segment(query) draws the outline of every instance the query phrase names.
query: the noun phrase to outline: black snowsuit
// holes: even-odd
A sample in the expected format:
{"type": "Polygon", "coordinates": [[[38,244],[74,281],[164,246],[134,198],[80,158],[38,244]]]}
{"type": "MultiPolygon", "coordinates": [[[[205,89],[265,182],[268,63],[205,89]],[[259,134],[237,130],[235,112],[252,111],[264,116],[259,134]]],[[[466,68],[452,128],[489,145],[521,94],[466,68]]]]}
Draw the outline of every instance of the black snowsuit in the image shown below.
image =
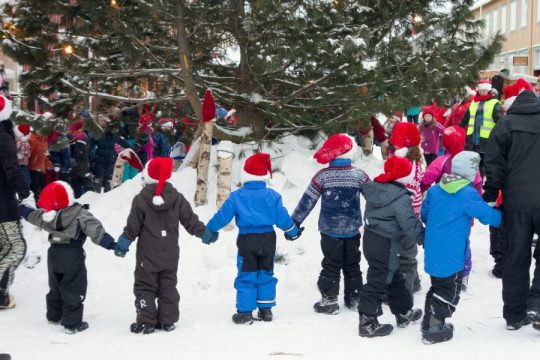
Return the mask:
{"type": "Polygon", "coordinates": [[[530,282],[531,246],[534,233],[540,234],[540,102],[531,91],[524,91],[518,95],[511,107],[508,109],[507,116],[502,118],[495,127],[491,134],[486,155],[486,182],[484,186],[484,200],[491,202],[496,200],[499,189],[503,194],[504,227],[507,234],[508,251],[502,276],[504,309],[503,314],[507,322],[521,321],[527,309],[540,311],[540,247],[536,248],[533,255],[536,261],[536,266],[532,286],[530,282]]]}
{"type": "Polygon", "coordinates": [[[132,207],[122,236],[132,241],[138,238],[137,246],[134,290],[137,315],[137,323],[155,326],[158,322],[165,325],[171,325],[177,322],[179,318],[179,303],[180,297],[176,287],[177,283],[177,273],[179,258],[179,221],[190,235],[201,236],[205,229],[205,225],[198,220],[189,203],[171,184],[166,183],[161,196],[165,202],[162,206],[154,205],[152,201],[156,190],[156,184],[146,185],[143,189],[133,200],[132,207]]]}
{"type": "Polygon", "coordinates": [[[370,182],[364,185],[362,192],[366,200],[364,243],[363,247],[364,255],[368,263],[367,281],[360,291],[360,301],[358,309],[360,313],[370,316],[380,316],[382,312],[381,306],[384,294],[387,295],[391,312],[396,315],[405,313],[413,307],[412,295],[406,286],[404,277],[399,270],[399,254],[401,247],[400,241],[405,236],[423,244],[424,232],[422,224],[415,215],[413,210],[409,192],[403,185],[396,183],[386,183],[370,182]]]}
{"type": "Polygon", "coordinates": [[[71,153],[73,164],[71,175],[71,185],[74,191],[75,198],[79,198],[85,191],[94,191],[94,185],[91,179],[90,173],[89,148],[88,139],[78,139],[71,146],[71,153]]]}
{"type": "Polygon", "coordinates": [[[86,297],[87,283],[87,272],[85,264],[85,254],[83,246],[87,236],[91,238],[93,242],[109,250],[113,248],[114,240],[103,228],[102,224],[88,211],[80,204],[76,204],[59,211],[53,222],[45,222],[42,217],[43,210],[33,210],[27,217],[27,221],[49,233],[49,241],[51,245],[48,250],[48,263],[49,292],[46,297],[47,309],[46,317],[49,321],[60,322],[67,328],[76,328],[81,324],[83,317],[83,303],[86,297]]]}

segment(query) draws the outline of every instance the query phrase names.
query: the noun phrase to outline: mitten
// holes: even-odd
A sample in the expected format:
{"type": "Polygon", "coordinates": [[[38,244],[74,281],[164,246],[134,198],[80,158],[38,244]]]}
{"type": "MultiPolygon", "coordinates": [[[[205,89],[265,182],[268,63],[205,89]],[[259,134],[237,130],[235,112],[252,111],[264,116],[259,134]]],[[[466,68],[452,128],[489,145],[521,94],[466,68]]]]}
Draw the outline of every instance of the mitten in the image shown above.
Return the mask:
{"type": "Polygon", "coordinates": [[[118,238],[118,240],[116,244],[115,242],[114,249],[114,254],[119,257],[124,257],[129,250],[130,245],[133,241],[126,238],[122,235],[118,238]]]}
{"type": "Polygon", "coordinates": [[[203,243],[208,244],[209,244],[213,243],[217,241],[219,236],[219,233],[215,232],[213,232],[207,227],[206,227],[203,233],[200,237],[203,243]]]}

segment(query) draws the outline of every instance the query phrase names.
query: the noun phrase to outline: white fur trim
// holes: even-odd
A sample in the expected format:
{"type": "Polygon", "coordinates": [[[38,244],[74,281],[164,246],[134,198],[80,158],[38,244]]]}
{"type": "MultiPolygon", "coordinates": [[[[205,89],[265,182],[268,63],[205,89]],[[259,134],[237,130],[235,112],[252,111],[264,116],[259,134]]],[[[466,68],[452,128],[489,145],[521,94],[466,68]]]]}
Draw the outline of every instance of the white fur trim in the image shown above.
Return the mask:
{"type": "Polygon", "coordinates": [[[347,152],[335,158],[338,159],[348,159],[352,161],[355,159],[357,153],[357,149],[358,147],[354,138],[348,135],[347,136],[351,139],[352,145],[352,149],[347,152]]]}
{"type": "Polygon", "coordinates": [[[259,176],[248,173],[244,170],[242,168],[241,175],[241,182],[242,184],[250,181],[262,181],[269,182],[270,178],[270,175],[267,171],[267,174],[263,176],[259,176]]]}
{"type": "Polygon", "coordinates": [[[148,174],[148,166],[150,162],[151,161],[148,161],[145,166],[143,170],[142,177],[143,184],[157,184],[158,182],[158,180],[152,179],[148,174]]]}
{"type": "Polygon", "coordinates": [[[154,205],[159,206],[163,205],[165,203],[164,200],[161,196],[154,196],[152,201],[154,205]]]}
{"type": "Polygon", "coordinates": [[[414,181],[416,170],[416,162],[413,162],[412,166],[412,170],[410,174],[409,175],[395,180],[397,182],[406,186],[412,184],[413,180],[414,181]]]}
{"type": "Polygon", "coordinates": [[[55,181],[58,183],[62,185],[67,193],[68,197],[68,206],[70,206],[74,204],[75,200],[74,192],[71,186],[67,183],[59,180],[60,181],[55,181]]]}
{"type": "Polygon", "coordinates": [[[4,96],[5,102],[4,110],[3,108],[0,112],[0,121],[8,120],[10,117],[13,111],[12,102],[8,99],[5,97],[4,96]]]}
{"type": "Polygon", "coordinates": [[[492,85],[488,83],[482,83],[477,85],[477,90],[479,91],[483,90],[490,91],[492,90],[492,85]]]}
{"type": "Polygon", "coordinates": [[[409,150],[409,148],[405,147],[395,150],[394,155],[402,158],[406,157],[409,150]]]}
{"type": "Polygon", "coordinates": [[[43,221],[48,223],[52,222],[56,218],[57,212],[53,210],[52,211],[46,212],[43,213],[42,217],[43,221]]]}
{"type": "Polygon", "coordinates": [[[512,97],[506,98],[503,105],[506,110],[508,110],[512,105],[517,97],[518,96],[514,96],[512,97]]]}

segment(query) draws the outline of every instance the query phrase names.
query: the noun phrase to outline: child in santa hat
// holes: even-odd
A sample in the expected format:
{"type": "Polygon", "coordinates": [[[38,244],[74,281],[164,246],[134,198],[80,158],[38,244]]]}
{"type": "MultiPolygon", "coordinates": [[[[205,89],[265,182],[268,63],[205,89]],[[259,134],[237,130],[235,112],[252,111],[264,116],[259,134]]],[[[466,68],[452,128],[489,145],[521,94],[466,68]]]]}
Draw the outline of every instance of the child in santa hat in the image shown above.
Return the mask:
{"type": "Polygon", "coordinates": [[[491,208],[488,204],[483,201],[479,193],[471,186],[479,171],[480,157],[477,153],[469,151],[463,151],[452,158],[451,174],[444,174],[439,184],[429,189],[422,206],[422,219],[426,225],[426,230],[424,247],[425,257],[425,270],[431,277],[431,287],[426,296],[425,313],[422,323],[422,337],[424,343],[429,344],[451,340],[453,333],[453,325],[445,323],[445,319],[452,316],[459,301],[466,249],[470,232],[471,221],[475,218],[479,219],[481,223],[499,227],[502,219],[500,211],[491,208]]]}
{"type": "MultiPolygon", "coordinates": [[[[231,193],[220,209],[208,223],[207,227],[211,232],[215,233],[225,226],[234,218],[239,229],[239,234],[237,239],[238,253],[237,260],[238,274],[234,282],[237,293],[236,305],[237,311],[231,319],[237,324],[252,324],[254,320],[252,311],[258,308],[258,317],[264,321],[272,321],[273,316],[271,308],[276,305],[276,279],[273,272],[276,247],[276,234],[274,230],[274,224],[284,231],[287,240],[295,240],[300,236],[303,229],[296,226],[283,205],[280,194],[266,186],[266,181],[272,177],[272,171],[270,155],[265,153],[258,153],[251,156],[246,160],[242,173],[242,187],[231,193]]],[[[208,240],[202,239],[206,243],[215,242],[216,238],[208,240]]]]}
{"type": "Polygon", "coordinates": [[[413,181],[414,176],[411,162],[405,158],[394,156],[386,161],[384,167],[385,172],[363,186],[362,192],[366,200],[364,242],[363,248],[365,257],[368,263],[367,283],[361,288],[359,307],[359,336],[366,337],[385,336],[391,333],[393,329],[392,324],[379,324],[378,318],[382,313],[381,307],[383,296],[387,295],[389,306],[396,319],[398,327],[405,327],[422,316],[422,310],[413,308],[413,298],[406,286],[405,280],[399,268],[399,261],[398,257],[401,246],[401,239],[406,237],[422,244],[424,236],[424,230],[421,222],[414,214],[410,198],[410,193],[405,187],[413,181]]]}
{"type": "MultiPolygon", "coordinates": [[[[463,151],[465,144],[465,130],[458,126],[451,126],[443,131],[442,142],[446,154],[438,157],[427,167],[426,172],[421,182],[421,188],[422,192],[426,191],[435,183],[439,183],[444,174],[451,174],[452,164],[452,159],[458,154],[463,151]]],[[[470,246],[467,244],[466,256],[463,274],[462,286],[461,291],[467,291],[468,280],[472,267],[472,260],[470,246]]],[[[482,195],[482,179],[479,171],[473,183],[474,188],[482,195]]]]}
{"type": "Polygon", "coordinates": [[[217,235],[208,230],[193,211],[188,201],[167,181],[172,175],[173,159],[157,157],[147,163],[143,172],[143,189],[133,200],[127,223],[115,249],[115,256],[125,257],[131,244],[138,238],[137,246],[134,291],[137,314],[136,322],[131,325],[131,333],[151,334],[157,328],[168,332],[174,330],[179,317],[179,303],[180,297],[176,287],[179,256],[179,221],[189,234],[200,237],[205,241],[216,241],[217,235]]]}
{"type": "Polygon", "coordinates": [[[422,143],[421,145],[423,150],[427,166],[438,156],[439,148],[439,140],[441,135],[444,130],[444,126],[442,124],[435,120],[435,106],[426,106],[422,108],[422,120],[418,127],[421,133],[422,143]]]}
{"type": "Polygon", "coordinates": [[[30,146],[28,142],[31,135],[31,129],[29,124],[23,123],[14,127],[14,131],[16,139],[17,153],[18,162],[23,174],[26,181],[30,186],[30,175],[28,167],[29,158],[30,154],[30,146]]]}
{"type": "Polygon", "coordinates": [[[362,274],[360,270],[360,228],[362,224],[360,202],[360,194],[362,187],[369,179],[368,175],[363,171],[351,165],[357,149],[355,140],[348,135],[339,133],[330,136],[319,150],[315,153],[314,158],[321,164],[328,164],[328,167],[316,173],[313,178],[293,213],[292,217],[297,225],[301,224],[311,212],[321,197],[321,208],[319,216],[319,231],[321,235],[321,247],[323,254],[322,268],[317,284],[322,297],[319,301],[314,304],[314,310],[319,313],[335,314],[339,312],[338,298],[341,270],[344,274],[344,298],[345,306],[352,309],[356,309],[362,284],[362,274]]]}
{"type": "Polygon", "coordinates": [[[88,328],[88,323],[83,320],[83,303],[86,297],[87,283],[87,273],[85,265],[85,253],[83,247],[86,238],[90,237],[92,241],[108,250],[115,249],[114,240],[105,230],[100,222],[83,206],[75,202],[73,191],[69,184],[62,181],[55,181],[44,188],[40,194],[37,204],[40,209],[36,210],[21,204],[19,208],[22,216],[30,223],[48,232],[50,245],[48,252],[48,265],[49,291],[46,297],[47,309],[46,318],[52,323],[61,323],[68,334],[84,331],[88,328]]]}
{"type": "MultiPolygon", "coordinates": [[[[420,146],[421,136],[417,126],[415,124],[407,122],[401,122],[396,125],[390,138],[390,142],[395,149],[393,155],[406,158],[411,161],[414,175],[411,183],[405,186],[410,191],[413,209],[418,219],[420,218],[420,214],[422,201],[422,192],[420,188],[420,184],[424,176],[424,163],[422,153],[420,146]]],[[[421,287],[420,279],[418,273],[418,260],[417,262],[418,247],[416,241],[405,237],[401,242],[401,251],[399,257],[399,265],[405,279],[407,287],[412,294],[420,291],[421,287]]]]}

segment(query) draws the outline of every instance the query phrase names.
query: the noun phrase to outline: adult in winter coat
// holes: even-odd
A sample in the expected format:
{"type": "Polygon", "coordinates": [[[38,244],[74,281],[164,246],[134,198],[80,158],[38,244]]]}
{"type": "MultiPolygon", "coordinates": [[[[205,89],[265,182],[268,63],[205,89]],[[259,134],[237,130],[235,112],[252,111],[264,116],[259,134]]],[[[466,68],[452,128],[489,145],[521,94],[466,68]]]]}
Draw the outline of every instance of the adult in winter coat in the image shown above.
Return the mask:
{"type": "Polygon", "coordinates": [[[15,134],[17,149],[17,156],[19,165],[26,181],[30,186],[30,175],[28,167],[29,158],[30,154],[30,146],[28,142],[31,134],[31,130],[29,125],[25,123],[17,125],[13,129],[15,134]]]}
{"type": "Polygon", "coordinates": [[[418,127],[421,134],[422,141],[421,144],[426,162],[427,166],[438,156],[439,150],[439,140],[441,135],[444,130],[444,126],[440,122],[435,119],[437,108],[434,106],[426,106],[422,108],[422,120],[418,127]]]}
{"type": "Polygon", "coordinates": [[[405,283],[403,276],[399,270],[399,261],[398,256],[401,246],[400,241],[405,236],[415,240],[419,243],[423,243],[424,231],[421,221],[415,216],[412,206],[409,191],[404,187],[413,180],[412,165],[408,159],[394,156],[386,161],[384,168],[385,172],[363,186],[362,192],[366,200],[364,242],[363,246],[364,254],[369,266],[367,276],[367,281],[360,291],[359,316],[359,335],[364,337],[385,336],[392,332],[393,326],[389,324],[380,324],[377,317],[382,315],[382,296],[387,295],[389,306],[396,319],[398,327],[405,327],[411,322],[419,319],[422,315],[422,310],[413,308],[413,298],[405,283]]]}
{"type": "MultiPolygon", "coordinates": [[[[406,122],[401,122],[395,125],[394,130],[390,138],[390,142],[396,149],[393,156],[404,157],[411,161],[413,168],[413,180],[404,186],[411,192],[411,200],[414,212],[418,219],[420,218],[420,213],[422,201],[422,193],[420,184],[424,176],[424,166],[421,151],[419,146],[421,139],[420,133],[416,125],[406,122]]],[[[417,262],[418,246],[416,240],[405,237],[401,241],[401,250],[399,256],[399,267],[405,279],[406,285],[411,294],[418,292],[421,288],[420,279],[418,273],[418,260],[417,262]]]]}
{"type": "MultiPolygon", "coordinates": [[[[301,235],[302,229],[295,225],[282,203],[281,195],[266,186],[266,181],[272,177],[270,154],[258,153],[247,158],[242,171],[242,188],[234,191],[208,223],[207,228],[212,234],[227,225],[234,217],[239,230],[237,241],[238,252],[237,261],[238,274],[234,284],[237,291],[236,304],[237,311],[232,317],[232,321],[237,324],[252,324],[254,320],[252,313],[258,307],[258,317],[262,320],[268,322],[273,320],[272,307],[276,306],[276,288],[277,280],[273,273],[276,247],[276,236],[274,224],[284,231],[287,240],[295,240],[301,235]]],[[[217,237],[207,242],[203,237],[203,242],[208,243],[215,241],[217,237]]]]}
{"type": "Polygon", "coordinates": [[[9,118],[12,112],[11,101],[0,95],[0,309],[13,308],[15,304],[15,300],[9,291],[14,279],[14,272],[24,257],[26,250],[26,244],[22,234],[21,227],[19,222],[20,216],[18,208],[18,200],[26,199],[30,197],[29,185],[25,180],[17,159],[17,151],[13,126],[9,118]]]}
{"type": "Polygon", "coordinates": [[[79,198],[86,191],[94,191],[94,184],[91,179],[89,153],[90,151],[89,139],[83,129],[84,126],[82,121],[79,121],[72,124],[69,129],[72,138],[71,149],[71,155],[73,164],[71,174],[71,186],[73,187],[75,198],[79,198]]]}
{"type": "Polygon", "coordinates": [[[321,208],[319,216],[319,230],[321,234],[321,247],[323,254],[322,267],[317,284],[322,297],[314,306],[315,312],[330,314],[337,314],[339,310],[338,299],[341,270],[344,275],[344,296],[345,306],[353,310],[357,308],[359,299],[359,292],[362,286],[362,274],[360,270],[360,228],[362,224],[360,202],[360,195],[363,185],[369,180],[369,176],[363,171],[352,166],[352,160],[356,152],[356,142],[346,134],[336,134],[330,136],[314,156],[318,163],[330,165],[315,174],[292,215],[294,222],[299,226],[307,217],[321,197],[321,208]]]}
{"type": "Polygon", "coordinates": [[[71,170],[71,160],[69,144],[69,139],[64,135],[56,131],[48,138],[49,146],[49,158],[52,164],[52,178],[49,182],[60,180],[67,182],[69,181],[71,170]]]}
{"type": "Polygon", "coordinates": [[[130,332],[137,333],[150,334],[156,329],[171,331],[175,329],[175,324],[179,318],[179,302],[180,298],[177,288],[177,274],[179,258],[179,221],[188,233],[208,240],[214,238],[213,234],[206,230],[204,225],[193,211],[188,201],[167,180],[172,176],[172,158],[156,158],[148,162],[143,172],[143,181],[145,185],[141,191],[133,200],[131,210],[127,220],[127,224],[119,240],[114,254],[123,258],[131,245],[137,238],[136,264],[134,289],[136,310],[137,310],[136,322],[131,325],[130,332]]]}
{"type": "Polygon", "coordinates": [[[69,185],[62,181],[56,181],[46,186],[41,193],[37,205],[41,208],[37,210],[21,205],[21,213],[28,222],[48,232],[50,245],[47,256],[49,292],[46,297],[47,310],[46,317],[49,322],[62,324],[66,333],[71,334],[88,329],[88,323],[83,320],[83,303],[86,297],[87,285],[87,275],[83,245],[87,237],[91,238],[94,243],[110,250],[115,248],[114,240],[104,229],[101,223],[87,210],[81,205],[75,202],[73,191],[69,185]]]}
{"type": "Polygon", "coordinates": [[[492,95],[492,86],[490,80],[480,80],[477,85],[477,93],[469,107],[463,116],[459,125],[466,130],[467,137],[466,140],[465,150],[475,151],[479,153],[481,157],[480,172],[483,178],[484,174],[484,156],[486,152],[488,140],[493,129],[498,121],[504,114],[504,112],[499,100],[492,95]]]}
{"type": "Polygon", "coordinates": [[[52,164],[48,157],[49,154],[48,149],[48,141],[47,139],[40,130],[36,130],[30,137],[28,141],[30,146],[30,153],[28,165],[31,181],[30,188],[33,192],[36,199],[37,199],[41,191],[45,186],[45,172],[52,169],[52,164]]]}
{"type": "Polygon", "coordinates": [[[491,134],[486,154],[486,179],[483,198],[488,202],[494,204],[501,189],[503,196],[504,226],[507,234],[508,249],[504,270],[502,274],[503,300],[504,304],[503,313],[508,329],[516,329],[529,322],[526,311],[530,311],[536,329],[540,329],[540,247],[536,247],[533,255],[537,263],[532,284],[530,282],[531,246],[534,233],[540,234],[540,187],[537,182],[540,176],[540,103],[525,81],[520,81],[510,87],[505,88],[505,106],[507,110],[507,116],[501,119],[491,134]]]}
{"type": "Polygon", "coordinates": [[[499,227],[501,223],[501,213],[493,209],[483,201],[480,195],[471,185],[477,175],[480,161],[480,157],[476,152],[462,151],[452,159],[452,174],[444,174],[440,183],[429,190],[422,206],[422,219],[426,225],[424,248],[425,270],[431,277],[431,287],[426,295],[425,308],[425,313],[422,324],[422,333],[423,341],[428,344],[451,340],[453,333],[453,326],[445,323],[445,319],[452,316],[458,304],[469,238],[471,221],[475,218],[479,219],[481,223],[499,227]]]}
{"type": "Polygon", "coordinates": [[[455,103],[452,107],[451,112],[449,116],[444,125],[446,127],[455,126],[459,125],[465,113],[468,109],[473,100],[476,95],[476,91],[467,86],[465,87],[466,93],[464,99],[458,103],[455,103]]]}

